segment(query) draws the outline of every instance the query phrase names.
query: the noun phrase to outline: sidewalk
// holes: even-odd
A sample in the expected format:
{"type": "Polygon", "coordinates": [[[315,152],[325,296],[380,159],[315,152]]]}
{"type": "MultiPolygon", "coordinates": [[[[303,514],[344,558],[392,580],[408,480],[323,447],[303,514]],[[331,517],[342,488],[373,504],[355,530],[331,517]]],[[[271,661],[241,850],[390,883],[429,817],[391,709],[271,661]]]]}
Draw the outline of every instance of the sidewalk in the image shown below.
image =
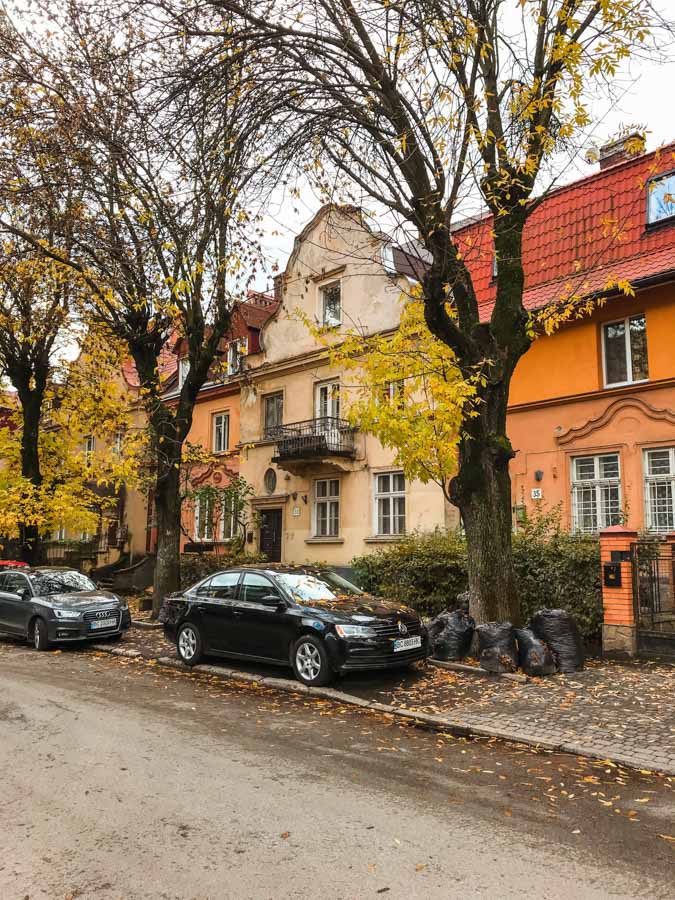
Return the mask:
{"type": "MultiPolygon", "coordinates": [[[[641,661],[623,663],[593,659],[582,672],[535,679],[523,683],[476,673],[450,671],[430,665],[420,670],[365,673],[340,679],[332,689],[319,689],[322,696],[403,716],[420,718],[439,728],[458,733],[494,737],[616,762],[633,768],[659,771],[675,776],[675,666],[641,661]]],[[[265,685],[303,692],[303,686],[289,680],[289,669],[223,661],[222,667],[213,659],[208,667],[209,675],[222,670],[225,677],[264,681],[265,685]]],[[[107,647],[151,659],[175,657],[175,647],[165,640],[162,631],[133,628],[121,644],[107,647]]]]}

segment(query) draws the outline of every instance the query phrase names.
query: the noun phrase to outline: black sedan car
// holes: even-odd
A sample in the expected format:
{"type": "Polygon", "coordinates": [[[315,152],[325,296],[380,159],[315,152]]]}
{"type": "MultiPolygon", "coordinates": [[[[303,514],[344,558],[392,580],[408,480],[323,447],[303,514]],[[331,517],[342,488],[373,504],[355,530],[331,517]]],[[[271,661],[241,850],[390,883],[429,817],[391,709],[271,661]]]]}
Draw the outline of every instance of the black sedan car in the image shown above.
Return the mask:
{"type": "Polygon", "coordinates": [[[115,595],[101,590],[85,575],[75,570],[55,568],[24,568],[0,572],[0,632],[21,636],[32,642],[36,650],[47,650],[51,643],[117,637],[132,624],[127,603],[115,595]]]}
{"type": "Polygon", "coordinates": [[[297,678],[308,685],[325,685],[337,674],[357,670],[404,666],[426,658],[428,654],[426,631],[418,615],[406,607],[374,598],[329,569],[309,567],[234,568],[209,576],[184,592],[166,597],[160,617],[168,637],[176,642],[179,656],[187,665],[195,665],[206,654],[241,658],[291,666],[297,678]]]}

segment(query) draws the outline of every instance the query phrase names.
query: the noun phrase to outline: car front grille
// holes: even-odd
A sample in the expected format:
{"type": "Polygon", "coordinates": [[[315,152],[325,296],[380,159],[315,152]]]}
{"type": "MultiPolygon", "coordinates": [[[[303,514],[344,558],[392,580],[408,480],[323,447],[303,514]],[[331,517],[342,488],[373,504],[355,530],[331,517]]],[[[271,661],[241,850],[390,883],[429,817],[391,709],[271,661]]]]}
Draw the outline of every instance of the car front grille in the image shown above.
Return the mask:
{"type": "Polygon", "coordinates": [[[84,613],[83,620],[87,624],[109,618],[115,620],[115,624],[111,625],[106,628],[97,629],[99,632],[104,633],[109,630],[116,630],[119,624],[119,610],[112,608],[107,610],[97,610],[84,613]],[[101,615],[101,613],[105,613],[105,615],[101,615]]]}
{"type": "Polygon", "coordinates": [[[421,622],[418,620],[401,620],[403,625],[407,630],[402,632],[399,627],[398,622],[394,623],[378,623],[367,626],[375,632],[378,639],[386,638],[396,640],[407,637],[417,636],[421,634],[421,622]]]}

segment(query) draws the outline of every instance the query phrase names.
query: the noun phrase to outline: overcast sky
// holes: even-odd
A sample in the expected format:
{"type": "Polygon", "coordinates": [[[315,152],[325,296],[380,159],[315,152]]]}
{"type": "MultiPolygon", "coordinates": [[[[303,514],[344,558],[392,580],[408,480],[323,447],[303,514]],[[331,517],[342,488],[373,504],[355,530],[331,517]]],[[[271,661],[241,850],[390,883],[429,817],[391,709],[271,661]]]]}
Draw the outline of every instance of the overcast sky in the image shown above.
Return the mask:
{"type": "MultiPolygon", "coordinates": [[[[675,84],[675,47],[668,54],[669,61],[665,63],[646,63],[642,60],[631,62],[617,80],[619,99],[611,104],[603,97],[599,97],[593,110],[594,123],[587,147],[591,145],[600,146],[617,134],[623,126],[635,125],[647,128],[647,150],[652,150],[675,139],[675,120],[672,113],[672,94],[675,84]]],[[[280,271],[284,269],[292,247],[294,237],[319,209],[319,201],[308,191],[304,191],[301,200],[280,195],[266,219],[264,249],[270,264],[277,263],[280,271]]],[[[560,176],[560,182],[569,182],[593,173],[597,168],[597,163],[588,163],[585,159],[585,147],[571,164],[567,158],[560,176]]],[[[262,273],[256,282],[257,289],[264,289],[272,284],[262,273]]],[[[664,0],[664,12],[674,0],[664,0]]]]}

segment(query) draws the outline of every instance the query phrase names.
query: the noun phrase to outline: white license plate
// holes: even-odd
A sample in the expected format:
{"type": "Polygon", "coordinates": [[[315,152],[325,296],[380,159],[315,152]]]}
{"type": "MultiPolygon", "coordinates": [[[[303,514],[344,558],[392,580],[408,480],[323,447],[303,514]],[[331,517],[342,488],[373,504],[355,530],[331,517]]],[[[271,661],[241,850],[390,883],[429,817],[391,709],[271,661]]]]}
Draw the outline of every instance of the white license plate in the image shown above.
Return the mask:
{"type": "Polygon", "coordinates": [[[407,638],[395,640],[393,648],[394,652],[397,652],[411,649],[421,647],[422,640],[421,635],[407,638]]]}
{"type": "Polygon", "coordinates": [[[116,627],[117,623],[117,619],[114,617],[108,618],[95,620],[90,623],[90,628],[93,630],[97,630],[107,628],[116,627]]]}

